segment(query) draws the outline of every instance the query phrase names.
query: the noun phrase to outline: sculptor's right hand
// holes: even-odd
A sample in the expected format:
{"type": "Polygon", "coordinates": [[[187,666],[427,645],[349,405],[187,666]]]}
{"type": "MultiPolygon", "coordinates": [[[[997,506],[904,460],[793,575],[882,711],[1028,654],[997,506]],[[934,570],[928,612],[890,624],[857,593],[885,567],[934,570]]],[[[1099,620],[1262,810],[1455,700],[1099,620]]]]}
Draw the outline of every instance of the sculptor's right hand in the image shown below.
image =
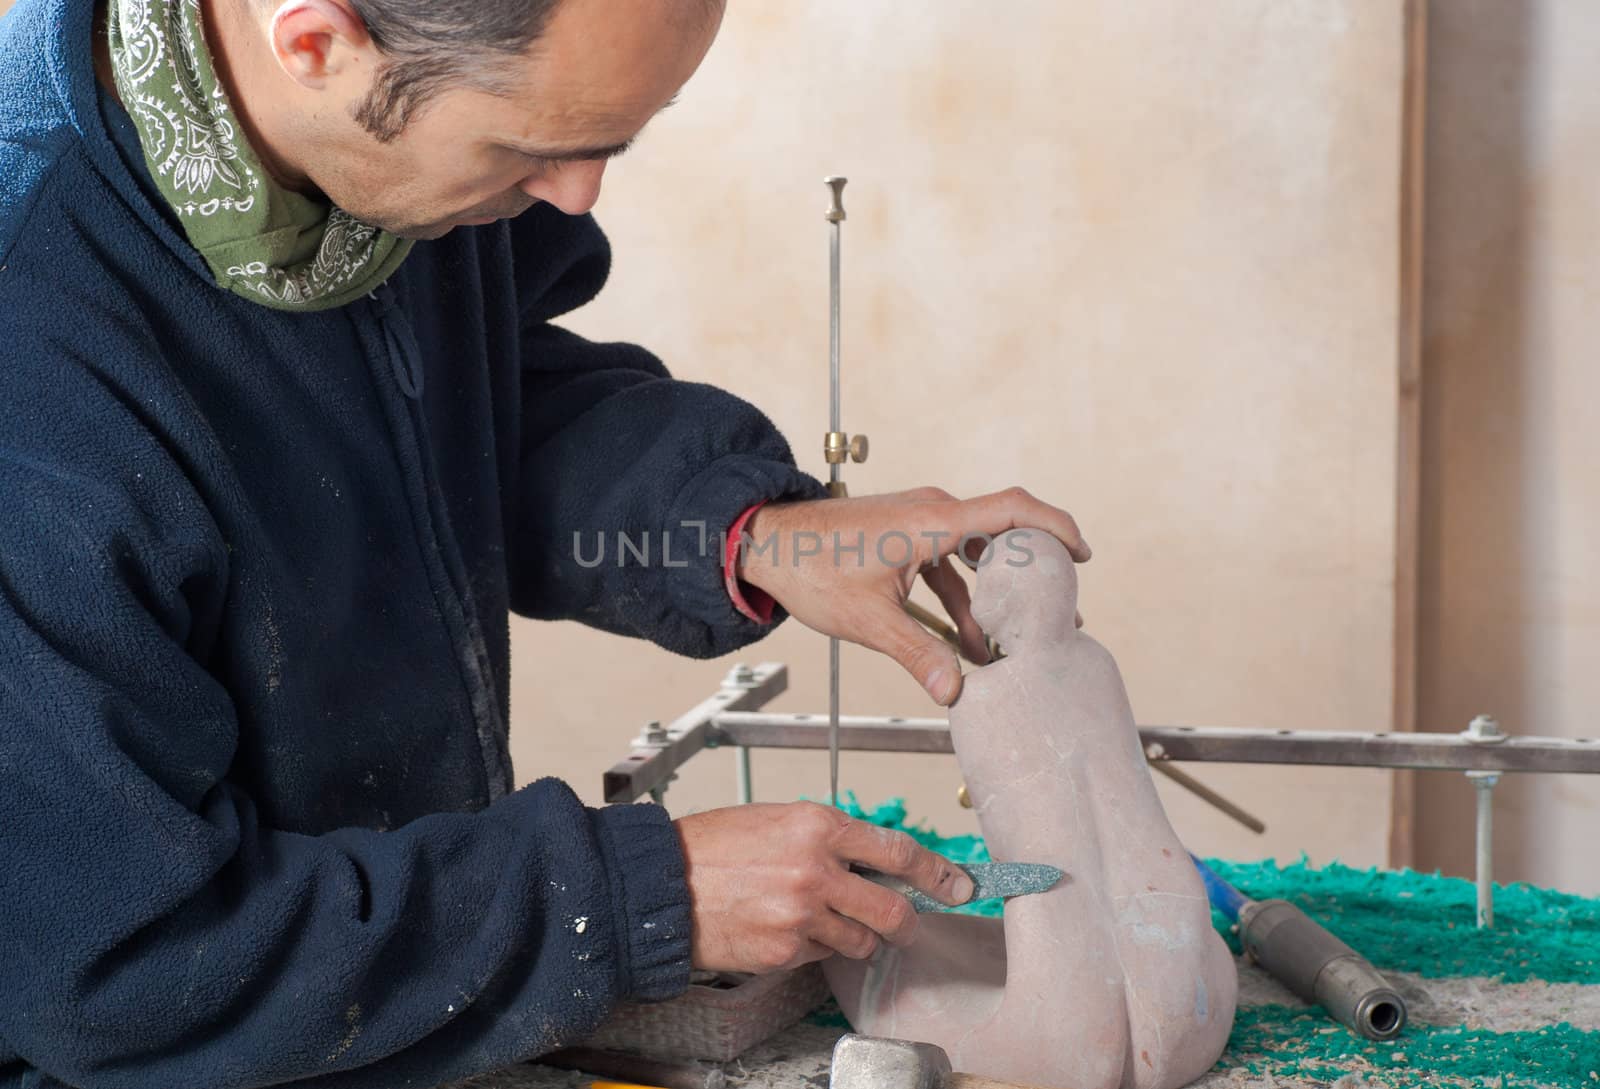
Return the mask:
{"type": "Polygon", "coordinates": [[[971,880],[947,860],[923,848],[908,835],[849,818],[838,810],[808,802],[735,806],[687,816],[675,821],[686,859],[692,915],[691,963],[697,969],[766,973],[795,967],[837,953],[859,960],[875,953],[881,940],[904,945],[915,933],[917,921],[908,899],[849,871],[852,863],[888,874],[949,905],[964,903],[973,893],[971,880]]]}

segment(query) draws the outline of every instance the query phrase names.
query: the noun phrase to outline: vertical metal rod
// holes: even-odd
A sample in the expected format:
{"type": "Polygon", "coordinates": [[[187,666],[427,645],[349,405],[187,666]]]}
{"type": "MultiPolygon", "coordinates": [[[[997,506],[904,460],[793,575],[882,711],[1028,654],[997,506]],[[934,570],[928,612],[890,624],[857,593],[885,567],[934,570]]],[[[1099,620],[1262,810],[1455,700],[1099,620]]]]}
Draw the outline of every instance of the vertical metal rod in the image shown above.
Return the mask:
{"type": "Polygon", "coordinates": [[[829,661],[830,683],[829,714],[830,805],[838,807],[840,692],[840,640],[832,636],[829,641],[829,661]]]}
{"type": "Polygon", "coordinates": [[[1482,928],[1493,928],[1493,815],[1492,808],[1493,790],[1499,779],[1499,774],[1491,772],[1467,772],[1476,792],[1476,879],[1477,927],[1482,928]]]}
{"type": "MultiPolygon", "coordinates": [[[[844,183],[842,179],[829,179],[830,188],[836,180],[835,205],[838,209],[837,214],[830,208],[830,431],[837,432],[842,431],[841,414],[841,227],[844,216],[840,200],[844,183]]],[[[840,481],[842,465],[836,462],[830,465],[830,481],[840,481]]]]}
{"type": "MultiPolygon", "coordinates": [[[[1490,929],[1493,925],[1492,838],[1492,792],[1501,777],[1499,771],[1467,771],[1466,777],[1476,790],[1476,875],[1477,927],[1490,929]]],[[[1508,737],[1492,715],[1481,714],[1474,717],[1466,730],[1459,735],[1467,744],[1487,746],[1504,744],[1508,737]]]]}
{"type": "MultiPolygon", "coordinates": [[[[830,225],[830,433],[841,433],[841,381],[840,376],[841,336],[841,227],[845,214],[842,203],[842,193],[847,179],[836,176],[825,179],[832,195],[826,218],[830,225]]],[[[829,736],[830,804],[838,806],[840,686],[840,643],[838,637],[829,637],[829,736]]],[[[829,459],[829,482],[836,485],[841,481],[842,459],[829,459]]],[[[839,489],[834,487],[830,492],[837,494],[839,489]]]]}
{"type": "Polygon", "coordinates": [[[750,749],[746,746],[737,746],[738,804],[750,804],[753,800],[752,760],[750,749]]]}

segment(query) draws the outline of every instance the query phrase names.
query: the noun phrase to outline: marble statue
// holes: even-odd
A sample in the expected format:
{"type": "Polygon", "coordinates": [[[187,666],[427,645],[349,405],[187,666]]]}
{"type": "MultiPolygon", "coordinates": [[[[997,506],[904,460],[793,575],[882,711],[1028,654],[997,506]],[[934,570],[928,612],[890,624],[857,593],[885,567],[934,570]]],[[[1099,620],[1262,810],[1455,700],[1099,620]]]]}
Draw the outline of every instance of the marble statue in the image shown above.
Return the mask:
{"type": "Polygon", "coordinates": [[[1010,900],[1001,919],[942,914],[922,915],[915,939],[901,947],[885,945],[867,962],[834,956],[824,966],[831,988],[857,1032],[931,1042],[946,1048],[957,1070],[1053,1089],[1170,1089],[1194,1080],[1214,1064],[1227,1041],[1236,1007],[1236,965],[1212,925],[1202,882],[1164,814],[1139,744],[1130,705],[1116,664],[1106,648],[1074,627],[1078,576],[1064,548],[1044,531],[1014,531],[1025,536],[995,541],[977,575],[973,615],[1004,650],[1005,658],[970,673],[949,718],[956,754],[993,859],[1054,864],[1068,875],[1051,891],[1010,900]]]}

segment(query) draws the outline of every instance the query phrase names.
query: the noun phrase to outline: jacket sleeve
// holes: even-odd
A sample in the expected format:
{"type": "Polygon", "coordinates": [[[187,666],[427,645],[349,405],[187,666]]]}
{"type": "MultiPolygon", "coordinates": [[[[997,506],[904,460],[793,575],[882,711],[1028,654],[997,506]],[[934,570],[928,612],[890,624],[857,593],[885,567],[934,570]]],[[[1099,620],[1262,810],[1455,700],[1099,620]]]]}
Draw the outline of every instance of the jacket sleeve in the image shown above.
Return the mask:
{"type": "MultiPolygon", "coordinates": [[[[262,1086],[294,1081],[317,1089],[439,1084],[522,1060],[586,1035],[621,997],[667,998],[687,984],[689,920],[681,853],[665,813],[656,805],[587,809],[558,781],[538,782],[476,813],[438,813],[387,833],[353,828],[310,837],[264,827],[250,798],[225,778],[237,747],[239,718],[227,690],[206,666],[229,582],[228,545],[163,438],[139,425],[150,400],[114,392],[99,369],[47,345],[11,343],[0,383],[0,669],[0,1070],[16,1058],[77,1087],[262,1086]],[[63,375],[86,376],[63,395],[63,375]]],[[[141,348],[105,321],[106,359],[126,360],[141,348]]]]}
{"type": "Polygon", "coordinates": [[[590,342],[550,322],[595,297],[609,274],[610,247],[593,220],[536,209],[517,222],[514,241],[522,322],[522,423],[517,514],[508,532],[513,609],[540,619],[574,619],[614,633],[642,637],[680,654],[706,658],[730,652],[771,630],[737,612],[723,583],[721,543],[740,512],[761,501],[818,498],[826,492],[819,482],[797,469],[787,441],[757,408],[714,386],[672,379],[658,358],[636,345],[590,342]]]}

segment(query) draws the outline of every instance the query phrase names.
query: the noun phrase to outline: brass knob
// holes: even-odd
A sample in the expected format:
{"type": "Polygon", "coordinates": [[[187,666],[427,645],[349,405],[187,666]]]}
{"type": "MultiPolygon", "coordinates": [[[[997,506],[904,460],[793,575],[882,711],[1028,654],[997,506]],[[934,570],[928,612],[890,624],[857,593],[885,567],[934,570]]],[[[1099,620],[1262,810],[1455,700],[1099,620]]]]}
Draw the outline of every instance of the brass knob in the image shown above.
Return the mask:
{"type": "Polygon", "coordinates": [[[831,204],[825,215],[826,220],[831,223],[838,223],[843,221],[847,218],[842,202],[842,194],[848,179],[838,176],[831,176],[823,180],[830,190],[831,204]]]}
{"type": "Polygon", "coordinates": [[[869,452],[869,438],[862,433],[849,438],[849,452],[851,460],[856,463],[863,463],[867,460],[869,452]]]}
{"type": "Polygon", "coordinates": [[[973,804],[967,787],[964,783],[958,788],[957,797],[958,802],[962,808],[967,809],[973,808],[973,804]]]}

